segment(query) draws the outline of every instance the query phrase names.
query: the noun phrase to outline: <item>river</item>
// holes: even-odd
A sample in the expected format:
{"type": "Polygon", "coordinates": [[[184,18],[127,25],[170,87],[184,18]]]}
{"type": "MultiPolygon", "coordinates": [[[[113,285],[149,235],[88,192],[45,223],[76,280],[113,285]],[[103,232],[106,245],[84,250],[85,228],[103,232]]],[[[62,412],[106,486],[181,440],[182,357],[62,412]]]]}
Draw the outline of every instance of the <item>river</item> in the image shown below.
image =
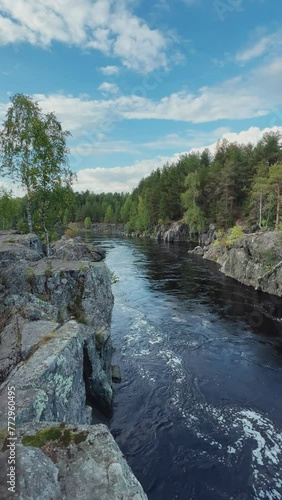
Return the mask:
{"type": "Polygon", "coordinates": [[[215,264],[187,253],[187,244],[166,245],[147,240],[101,239],[95,240],[107,249],[107,265],[120,279],[113,287],[115,302],[113,313],[112,336],[115,349],[113,362],[121,366],[122,382],[115,385],[114,405],[110,428],[115,438],[150,500],[213,500],[282,499],[282,390],[282,300],[258,292],[222,275],[215,264]]]}

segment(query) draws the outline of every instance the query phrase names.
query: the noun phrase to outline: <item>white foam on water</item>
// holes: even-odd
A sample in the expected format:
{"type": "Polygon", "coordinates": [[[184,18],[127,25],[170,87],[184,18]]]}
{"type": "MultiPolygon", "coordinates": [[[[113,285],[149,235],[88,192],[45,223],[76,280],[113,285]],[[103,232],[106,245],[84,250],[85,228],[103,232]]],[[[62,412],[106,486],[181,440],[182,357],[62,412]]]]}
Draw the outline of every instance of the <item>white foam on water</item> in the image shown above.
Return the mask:
{"type": "MultiPolygon", "coordinates": [[[[180,407],[178,409],[189,429],[193,431],[197,438],[204,442],[210,447],[217,447],[223,453],[215,459],[229,467],[236,464],[237,458],[242,450],[249,456],[250,466],[250,479],[253,490],[254,499],[282,500],[282,481],[281,477],[282,469],[282,435],[270,419],[252,410],[240,410],[228,407],[218,408],[202,403],[196,403],[189,412],[180,407]],[[230,438],[235,437],[234,442],[227,445],[216,440],[214,436],[222,433],[230,438]],[[212,426],[212,430],[209,435],[201,431],[201,424],[207,420],[212,426]],[[233,461],[228,460],[228,455],[233,461]]],[[[179,398],[171,398],[171,404],[180,405],[179,398]]]]}
{"type": "Polygon", "coordinates": [[[149,344],[151,345],[160,344],[163,340],[161,336],[157,336],[154,338],[149,340],[149,344]]]}
{"type": "Polygon", "coordinates": [[[170,318],[174,321],[178,323],[182,323],[183,324],[187,323],[187,318],[185,319],[186,318],[181,318],[178,316],[174,315],[170,318]]]}
{"type": "MultiPolygon", "coordinates": [[[[282,481],[280,477],[282,464],[282,435],[270,419],[250,409],[241,409],[229,407],[217,407],[206,404],[203,398],[198,400],[194,398],[186,405],[187,401],[183,401],[183,389],[185,385],[190,386],[189,375],[184,369],[181,357],[166,346],[165,332],[151,322],[147,320],[145,315],[138,310],[129,307],[123,304],[118,305],[120,312],[131,318],[130,326],[124,338],[123,354],[127,355],[129,348],[131,358],[137,361],[135,365],[140,374],[141,378],[145,379],[151,384],[157,384],[151,368],[143,365],[142,358],[146,364],[146,360],[152,355],[160,360],[162,360],[172,379],[172,394],[168,404],[180,414],[187,427],[200,440],[204,442],[207,455],[211,454],[212,460],[216,460],[227,467],[236,467],[238,460],[243,453],[245,457],[249,457],[250,471],[249,480],[253,489],[253,499],[282,500],[282,481]],[[205,421],[209,423],[209,431],[203,431],[205,421]],[[221,443],[218,436],[224,436],[221,443]]],[[[175,316],[171,319],[181,324],[181,319],[175,316]]],[[[194,345],[198,343],[191,339],[194,345]]]]}

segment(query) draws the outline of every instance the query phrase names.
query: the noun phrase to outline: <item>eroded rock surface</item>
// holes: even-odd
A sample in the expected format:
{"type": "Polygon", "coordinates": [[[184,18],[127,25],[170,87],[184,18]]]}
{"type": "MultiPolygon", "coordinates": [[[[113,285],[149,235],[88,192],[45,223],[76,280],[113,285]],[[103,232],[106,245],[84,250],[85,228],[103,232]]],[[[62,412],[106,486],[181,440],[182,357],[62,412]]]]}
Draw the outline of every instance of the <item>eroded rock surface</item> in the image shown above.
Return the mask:
{"type": "Polygon", "coordinates": [[[247,235],[230,246],[211,245],[204,253],[204,258],[215,261],[221,266],[220,270],[227,276],[231,277],[246,285],[252,286],[256,289],[264,291],[264,292],[282,297],[282,232],[274,232],[257,233],[247,235]]]}

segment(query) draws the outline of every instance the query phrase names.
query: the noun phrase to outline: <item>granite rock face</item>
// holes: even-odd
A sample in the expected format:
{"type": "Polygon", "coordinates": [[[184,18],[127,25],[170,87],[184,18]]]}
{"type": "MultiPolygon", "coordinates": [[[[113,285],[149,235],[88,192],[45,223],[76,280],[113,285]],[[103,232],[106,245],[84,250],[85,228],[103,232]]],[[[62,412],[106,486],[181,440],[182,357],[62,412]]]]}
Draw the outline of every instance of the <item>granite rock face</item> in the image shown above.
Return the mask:
{"type": "Polygon", "coordinates": [[[57,421],[75,423],[85,423],[90,421],[89,410],[86,406],[86,395],[83,374],[83,350],[85,334],[82,327],[74,321],[69,321],[60,328],[55,329],[39,341],[34,352],[28,360],[19,364],[0,388],[0,423],[4,424],[7,420],[7,386],[12,386],[16,388],[17,398],[17,404],[16,421],[18,426],[26,422],[57,421]]]}
{"type": "Polygon", "coordinates": [[[94,401],[106,411],[110,410],[112,396],[111,381],[111,362],[112,350],[110,332],[113,299],[110,273],[105,263],[88,261],[65,261],[44,258],[34,262],[20,261],[16,264],[23,269],[22,273],[16,273],[13,262],[5,268],[5,275],[10,274],[11,279],[6,284],[5,291],[2,295],[2,307],[4,311],[1,328],[0,339],[0,357],[3,361],[0,370],[0,382],[5,379],[18,362],[25,359],[27,346],[31,349],[35,348],[36,340],[40,341],[44,328],[52,330],[52,324],[44,326],[44,322],[54,322],[53,329],[57,329],[58,323],[62,324],[71,320],[75,320],[82,325],[87,333],[83,341],[83,351],[88,363],[88,380],[91,387],[90,394],[94,401]]]}
{"type": "Polygon", "coordinates": [[[155,228],[156,238],[158,240],[162,240],[166,242],[185,241],[190,240],[190,234],[189,227],[185,224],[181,222],[174,222],[168,227],[163,225],[159,225],[155,228]]]}
{"type": "MultiPolygon", "coordinates": [[[[32,393],[47,394],[45,387],[53,372],[60,374],[59,365],[54,364],[53,356],[62,349],[61,357],[67,359],[70,355],[77,363],[77,387],[82,384],[82,398],[84,406],[86,397],[106,411],[110,411],[112,396],[112,386],[111,359],[112,351],[110,331],[113,302],[110,273],[105,263],[95,261],[98,250],[89,243],[84,244],[82,240],[63,241],[56,244],[56,250],[65,254],[67,260],[43,258],[41,240],[35,235],[26,235],[22,236],[12,232],[0,233],[0,313],[0,382],[13,378],[23,397],[29,400],[30,381],[35,373],[39,380],[33,380],[32,393]],[[52,346],[56,346],[53,353],[52,346]]],[[[81,422],[85,420],[80,411],[62,409],[65,416],[62,420],[81,422]]],[[[36,419],[39,412],[32,413],[34,403],[31,395],[31,401],[25,409],[27,416],[22,416],[19,410],[18,419],[36,419]]],[[[56,403],[53,416],[45,409],[38,418],[53,420],[58,418],[56,403]]],[[[69,375],[67,366],[60,375],[66,379],[69,375]]],[[[98,249],[100,258],[104,257],[105,253],[102,249],[98,249]]],[[[53,403],[55,393],[49,390],[53,403]]]]}
{"type": "Polygon", "coordinates": [[[221,266],[220,270],[227,276],[231,277],[248,286],[252,286],[256,289],[264,292],[282,297],[282,232],[274,232],[257,233],[247,235],[230,246],[225,247],[212,245],[204,252],[204,258],[215,261],[221,266]]]}
{"type": "Polygon", "coordinates": [[[35,235],[20,236],[14,233],[0,234],[0,444],[0,499],[14,498],[14,494],[9,495],[6,482],[8,450],[7,445],[7,387],[16,387],[16,424],[19,432],[17,450],[17,499],[22,500],[48,500],[94,499],[101,500],[142,500],[147,498],[140,485],[127,464],[106,426],[92,425],[92,407],[109,413],[112,401],[112,349],[110,332],[113,301],[110,272],[103,261],[104,251],[78,240],[69,241],[63,240],[53,247],[53,258],[43,257],[41,243],[35,235]],[[42,444],[42,438],[31,446],[24,440],[41,429],[47,431],[47,438],[42,444]]]}

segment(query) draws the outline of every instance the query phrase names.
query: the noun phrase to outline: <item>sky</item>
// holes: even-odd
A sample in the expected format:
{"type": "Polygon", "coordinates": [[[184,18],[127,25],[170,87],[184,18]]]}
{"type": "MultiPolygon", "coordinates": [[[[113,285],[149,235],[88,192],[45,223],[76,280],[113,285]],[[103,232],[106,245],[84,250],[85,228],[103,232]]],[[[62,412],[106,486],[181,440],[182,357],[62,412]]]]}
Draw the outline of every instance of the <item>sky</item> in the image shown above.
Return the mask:
{"type": "Polygon", "coordinates": [[[12,0],[0,0],[0,122],[4,119],[11,95],[18,93],[32,95],[45,112],[53,111],[72,136],[69,141],[71,167],[78,174],[75,190],[110,191],[130,191],[137,185],[140,179],[165,163],[177,160],[179,154],[212,145],[211,150],[219,139],[225,136],[229,141],[256,142],[266,130],[282,130],[282,0],[12,0]]]}

